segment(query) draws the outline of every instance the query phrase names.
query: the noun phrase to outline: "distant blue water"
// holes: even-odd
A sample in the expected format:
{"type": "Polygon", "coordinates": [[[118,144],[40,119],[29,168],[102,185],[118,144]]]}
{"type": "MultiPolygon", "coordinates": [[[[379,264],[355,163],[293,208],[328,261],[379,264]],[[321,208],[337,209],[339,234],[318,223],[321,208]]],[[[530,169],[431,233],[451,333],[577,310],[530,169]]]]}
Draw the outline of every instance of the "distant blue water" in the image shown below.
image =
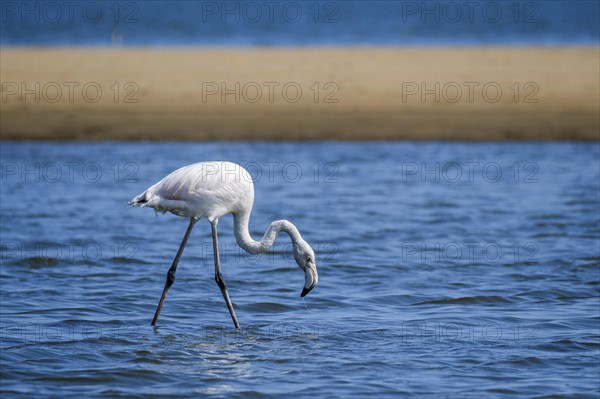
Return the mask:
{"type": "Polygon", "coordinates": [[[545,0],[541,1],[481,0],[468,2],[444,0],[436,1],[293,1],[98,1],[58,2],[50,0],[32,1],[15,1],[1,0],[0,5],[0,45],[82,45],[105,46],[113,44],[131,46],[269,46],[406,45],[410,46],[431,45],[549,45],[572,44],[598,45],[600,33],[600,3],[595,0],[545,0]]]}
{"type": "Polygon", "coordinates": [[[599,369],[600,344],[599,151],[597,143],[308,143],[1,143],[0,206],[0,392],[3,397],[231,397],[407,397],[466,398],[515,397],[596,398],[600,394],[599,369]],[[272,255],[250,256],[239,250],[233,238],[231,217],[224,217],[219,224],[223,271],[242,329],[236,333],[214,280],[209,224],[198,222],[184,254],[157,328],[149,325],[163,287],[165,275],[188,222],[171,214],[157,216],[149,209],[127,208],[128,200],[179,166],[207,159],[228,159],[245,165],[255,179],[256,200],[251,223],[252,233],[258,238],[271,220],[285,218],[294,222],[317,253],[320,282],[304,303],[299,296],[304,279],[289,253],[289,240],[282,235],[272,255]]]}

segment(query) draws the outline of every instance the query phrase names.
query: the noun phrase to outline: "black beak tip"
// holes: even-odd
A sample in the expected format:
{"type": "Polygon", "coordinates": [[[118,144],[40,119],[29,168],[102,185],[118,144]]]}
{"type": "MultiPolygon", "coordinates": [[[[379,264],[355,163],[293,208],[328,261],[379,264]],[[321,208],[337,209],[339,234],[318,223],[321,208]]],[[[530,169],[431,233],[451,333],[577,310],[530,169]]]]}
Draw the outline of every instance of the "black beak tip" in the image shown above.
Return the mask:
{"type": "Polygon", "coordinates": [[[301,297],[305,297],[313,288],[313,287],[308,288],[304,287],[301,293],[301,297]]]}

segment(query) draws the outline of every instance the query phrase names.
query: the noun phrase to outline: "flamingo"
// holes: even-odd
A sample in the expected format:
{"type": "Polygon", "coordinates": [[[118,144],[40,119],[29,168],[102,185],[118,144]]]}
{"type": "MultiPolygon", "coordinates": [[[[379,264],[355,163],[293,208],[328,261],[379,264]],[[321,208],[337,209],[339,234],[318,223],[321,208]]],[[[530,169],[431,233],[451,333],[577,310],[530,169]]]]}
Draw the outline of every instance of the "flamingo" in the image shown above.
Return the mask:
{"type": "Polygon", "coordinates": [[[178,263],[194,226],[199,220],[206,218],[211,225],[214,257],[215,279],[227,306],[235,327],[240,327],[221,272],[218,245],[217,225],[220,217],[232,213],[234,220],[234,235],[239,246],[252,255],[269,251],[281,231],[289,235],[293,244],[293,255],[299,267],[305,274],[305,281],[301,296],[305,296],[314,288],[318,281],[318,276],[314,252],[308,243],[304,241],[297,228],[288,220],[279,220],[271,223],[260,241],[255,241],[250,235],[248,226],[254,198],[254,187],[252,178],[248,171],[238,164],[222,161],[212,161],[192,164],[176,170],[165,177],[129,202],[129,206],[148,207],[162,213],[170,212],[178,216],[190,219],[186,232],[167,275],[165,285],[151,325],[155,327],[168,292],[174,281],[178,263]]]}

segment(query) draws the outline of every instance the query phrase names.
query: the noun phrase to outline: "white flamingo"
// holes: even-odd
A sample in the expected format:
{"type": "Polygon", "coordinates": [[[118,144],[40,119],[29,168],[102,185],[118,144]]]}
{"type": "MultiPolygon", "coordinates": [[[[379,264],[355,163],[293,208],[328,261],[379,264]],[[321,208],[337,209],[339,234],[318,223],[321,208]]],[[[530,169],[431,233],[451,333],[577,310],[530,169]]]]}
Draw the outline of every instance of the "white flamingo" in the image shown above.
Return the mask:
{"type": "Polygon", "coordinates": [[[152,322],[155,326],[169,289],[174,282],[177,265],[194,225],[202,218],[207,218],[212,227],[212,233],[216,282],[219,287],[231,315],[235,328],[239,328],[239,324],[229,297],[225,282],[220,270],[217,230],[218,221],[221,216],[231,213],[234,219],[234,232],[236,240],[240,247],[252,254],[262,253],[269,250],[282,230],[292,239],[294,257],[298,265],[305,272],[305,283],[301,294],[302,298],[311,291],[318,282],[318,277],[314,253],[312,249],[302,238],[297,228],[290,222],[286,220],[275,221],[271,223],[260,241],[253,240],[249,232],[248,226],[254,198],[253,182],[249,172],[239,165],[228,162],[201,162],[183,167],[171,173],[139,195],[132,199],[129,206],[150,207],[157,212],[170,212],[179,216],[190,218],[190,222],[174,260],[168,272],[164,289],[152,322]]]}

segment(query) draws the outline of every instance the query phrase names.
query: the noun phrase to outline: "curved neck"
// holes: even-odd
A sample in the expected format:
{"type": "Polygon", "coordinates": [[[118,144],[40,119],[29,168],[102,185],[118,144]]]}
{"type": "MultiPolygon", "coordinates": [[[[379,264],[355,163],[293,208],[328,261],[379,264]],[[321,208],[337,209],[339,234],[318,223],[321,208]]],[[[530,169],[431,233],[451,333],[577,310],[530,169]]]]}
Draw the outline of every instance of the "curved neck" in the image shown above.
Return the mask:
{"type": "Polygon", "coordinates": [[[288,234],[294,244],[302,240],[302,238],[297,228],[290,222],[286,220],[279,220],[271,223],[260,241],[255,241],[251,236],[249,230],[249,218],[250,212],[233,214],[234,220],[234,232],[237,242],[242,249],[252,254],[258,254],[268,251],[272,246],[276,240],[280,232],[282,231],[288,234]]]}

